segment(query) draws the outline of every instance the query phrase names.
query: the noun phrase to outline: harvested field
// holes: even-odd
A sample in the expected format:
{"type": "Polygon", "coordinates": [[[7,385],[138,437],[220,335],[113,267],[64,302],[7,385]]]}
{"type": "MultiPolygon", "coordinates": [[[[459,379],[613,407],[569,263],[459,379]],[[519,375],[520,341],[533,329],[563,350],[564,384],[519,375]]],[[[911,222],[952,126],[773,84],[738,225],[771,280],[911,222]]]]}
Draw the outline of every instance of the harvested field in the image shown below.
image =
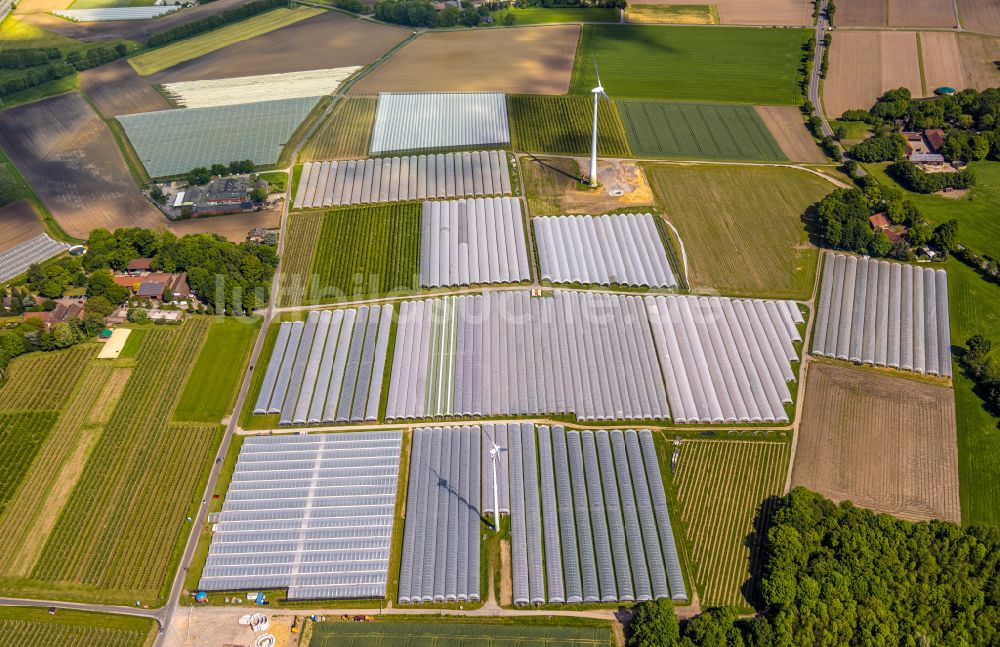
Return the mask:
{"type": "Polygon", "coordinates": [[[172,223],[168,227],[178,236],[205,233],[213,233],[224,237],[229,240],[237,243],[246,240],[249,231],[256,227],[262,227],[266,229],[277,229],[280,225],[281,211],[276,209],[249,213],[206,218],[190,219],[172,223]]]}
{"type": "Polygon", "coordinates": [[[346,97],[341,99],[324,121],[320,125],[300,153],[299,161],[343,160],[367,158],[374,122],[377,99],[373,97],[346,97]]]}
{"type": "Polygon", "coordinates": [[[888,15],[888,0],[839,0],[836,4],[836,12],[834,18],[835,25],[848,27],[883,27],[887,25],[888,15]]]}
{"type": "Polygon", "coordinates": [[[958,28],[958,20],[955,14],[955,5],[954,0],[888,0],[888,27],[897,27],[958,28]]]}
{"type": "Polygon", "coordinates": [[[456,91],[460,92],[485,91],[531,94],[563,94],[568,92],[580,30],[578,25],[550,25],[507,29],[476,30],[424,33],[352,88],[351,92],[356,95],[373,94],[383,91],[456,91]]]}
{"type": "Polygon", "coordinates": [[[801,111],[798,107],[784,106],[757,106],[756,111],[767,127],[788,159],[796,162],[815,163],[819,164],[827,161],[826,157],[816,144],[811,134],[806,128],[801,111]]]}
{"type": "Polygon", "coordinates": [[[41,221],[32,204],[26,200],[21,200],[16,202],[0,207],[0,252],[5,251],[38,235],[45,231],[41,221]]]}
{"type": "Polygon", "coordinates": [[[836,501],[850,500],[857,505],[910,520],[940,519],[960,523],[959,483],[954,396],[950,388],[853,367],[814,362],[808,369],[808,384],[792,481],[794,485],[802,485],[836,501]]]}
{"type": "Polygon", "coordinates": [[[958,0],[959,11],[962,19],[962,27],[968,30],[1000,35],[1000,0],[958,0]]]}
{"type": "Polygon", "coordinates": [[[789,298],[806,298],[812,291],[818,252],[809,242],[802,216],[806,208],[834,189],[833,185],[811,174],[798,170],[776,167],[700,166],[648,165],[646,169],[651,183],[665,209],[665,217],[677,227],[689,260],[689,281],[694,291],[712,289],[728,294],[789,298]]]}
{"type": "Polygon", "coordinates": [[[808,26],[812,24],[813,3],[809,0],[766,0],[762,1],[732,0],[714,0],[722,24],[737,25],[768,25],[791,26],[808,26]]]}
{"type": "Polygon", "coordinates": [[[823,89],[823,99],[826,112],[830,117],[836,117],[849,109],[870,109],[879,95],[890,89],[907,86],[915,96],[923,95],[916,32],[839,31],[833,38],[830,56],[830,70],[823,89]]]}
{"type": "Polygon", "coordinates": [[[130,58],[129,62],[141,76],[147,76],[164,70],[186,61],[191,60],[233,44],[249,40],[314,16],[321,14],[323,10],[314,8],[304,8],[292,9],[280,8],[203,33],[150,50],[130,58]]]}
{"type": "Polygon", "coordinates": [[[629,4],[625,13],[625,22],[637,24],[720,24],[717,8],[713,5],[679,5],[650,3],[652,4],[629,4]]]}
{"type": "Polygon", "coordinates": [[[147,81],[141,78],[127,61],[119,60],[109,64],[82,72],[80,80],[82,90],[104,117],[109,118],[119,115],[138,113],[169,109],[170,105],[147,81]]]}
{"type": "Polygon", "coordinates": [[[1000,60],[1000,39],[968,34],[959,34],[952,32],[920,32],[920,40],[927,92],[932,93],[936,87],[949,86],[958,89],[975,88],[981,90],[1000,85],[1000,71],[994,61],[1000,60]]]}
{"type": "Polygon", "coordinates": [[[623,25],[584,25],[571,84],[571,93],[588,96],[596,83],[594,60],[600,65],[604,86],[613,98],[644,98],[689,101],[743,103],[770,105],[797,104],[801,101],[798,83],[802,49],[811,34],[807,30],[742,28],[734,27],[697,28],[687,26],[623,25]]]}
{"type": "Polygon", "coordinates": [[[127,169],[111,132],[80,95],[75,93],[59,96],[0,112],[0,144],[59,224],[69,235],[83,239],[95,228],[116,229],[122,227],[165,228],[166,220],[139,191],[127,169]]]}
{"type": "Polygon", "coordinates": [[[784,155],[768,129],[752,107],[742,105],[674,103],[643,101],[618,101],[631,148],[639,158],[654,157],[689,159],[760,161],[785,161],[784,155]]]}
{"type": "Polygon", "coordinates": [[[745,541],[751,533],[766,532],[768,518],[772,508],[767,499],[782,494],[790,451],[789,444],[781,442],[712,441],[686,441],[681,448],[677,470],[672,479],[679,503],[680,516],[690,548],[689,556],[693,567],[692,578],[703,606],[728,605],[745,608],[756,604],[757,590],[752,584],[761,574],[762,560],[758,550],[759,534],[749,549],[745,541]],[[764,518],[758,517],[762,504],[764,508],[764,518]]]}
{"type": "Polygon", "coordinates": [[[321,14],[260,36],[231,45],[195,59],[181,63],[154,76],[153,83],[164,83],[245,76],[249,72],[256,74],[270,74],[369,64],[388,51],[410,34],[410,30],[357,19],[340,12],[326,11],[321,14]],[[248,67],[247,61],[253,61],[252,67],[248,67]]]}

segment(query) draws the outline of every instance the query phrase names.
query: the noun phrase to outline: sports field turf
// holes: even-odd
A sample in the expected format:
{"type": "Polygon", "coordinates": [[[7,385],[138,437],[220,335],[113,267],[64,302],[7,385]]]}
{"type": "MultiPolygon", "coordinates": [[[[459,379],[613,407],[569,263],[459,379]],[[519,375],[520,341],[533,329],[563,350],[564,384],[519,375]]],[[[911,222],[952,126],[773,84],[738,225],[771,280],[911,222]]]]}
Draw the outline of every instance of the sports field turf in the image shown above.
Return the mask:
{"type": "Polygon", "coordinates": [[[666,217],[678,229],[689,262],[689,280],[693,290],[715,290],[728,295],[782,298],[807,298],[812,290],[817,260],[817,249],[810,244],[802,218],[805,210],[835,188],[832,184],[807,172],[779,167],[685,165],[646,165],[647,176],[666,217]]]}
{"type": "Polygon", "coordinates": [[[804,29],[765,29],[732,27],[696,28],[677,26],[621,25],[585,25],[577,51],[570,94],[588,94],[596,84],[594,60],[599,64],[602,83],[613,98],[654,98],[674,100],[765,104],[797,104],[801,99],[798,84],[803,47],[810,36],[804,29]]]}
{"type": "Polygon", "coordinates": [[[320,125],[300,153],[300,161],[318,161],[363,158],[367,156],[373,128],[377,101],[376,97],[347,97],[341,99],[328,116],[320,125]]]}
{"type": "Polygon", "coordinates": [[[696,5],[634,4],[630,3],[625,13],[626,22],[638,24],[719,24],[720,21],[716,5],[696,5]]]}
{"type": "Polygon", "coordinates": [[[491,12],[498,24],[503,24],[505,15],[509,13],[514,15],[516,25],[524,25],[579,22],[584,23],[619,23],[619,10],[612,8],[590,8],[570,7],[530,8],[513,8],[491,12]]]}
{"type": "Polygon", "coordinates": [[[224,415],[232,411],[237,391],[245,370],[247,362],[260,326],[260,319],[256,318],[252,321],[228,317],[214,323],[209,330],[203,351],[196,362],[174,413],[174,420],[181,422],[200,422],[219,423],[224,415]]]}
{"type": "Polygon", "coordinates": [[[471,623],[454,621],[450,622],[382,622],[358,624],[354,623],[318,623],[315,627],[311,647],[388,647],[398,645],[413,647],[500,647],[514,645],[521,647],[549,647],[555,645],[570,647],[607,647],[615,644],[610,627],[597,627],[471,623]]]}
{"type": "MultiPolygon", "coordinates": [[[[590,153],[593,106],[592,98],[565,96],[513,95],[508,97],[508,110],[511,127],[512,146],[519,150],[536,153],[567,154],[583,155],[590,153]]],[[[613,102],[601,101],[598,113],[598,148],[601,156],[612,157],[631,157],[629,147],[617,108],[613,102]]]]}
{"type": "Polygon", "coordinates": [[[765,161],[785,161],[786,159],[777,142],[752,106],[739,105],[677,103],[627,100],[618,102],[619,108],[631,148],[637,157],[655,157],[708,160],[765,161]]]}
{"type": "Polygon", "coordinates": [[[147,76],[230,45],[258,36],[323,13],[322,9],[304,7],[295,9],[278,9],[235,23],[145,52],[129,59],[132,66],[140,75],[147,76]]]}
{"type": "Polygon", "coordinates": [[[416,289],[419,272],[421,205],[417,203],[366,206],[321,212],[294,213],[290,216],[286,256],[301,257],[288,271],[280,297],[290,303],[330,303],[374,297],[416,289]]]}
{"type": "Polygon", "coordinates": [[[0,613],[0,633],[7,644],[22,647],[60,647],[67,646],[142,647],[152,635],[154,623],[149,619],[64,610],[59,610],[54,616],[41,608],[1,608],[0,613]]]}

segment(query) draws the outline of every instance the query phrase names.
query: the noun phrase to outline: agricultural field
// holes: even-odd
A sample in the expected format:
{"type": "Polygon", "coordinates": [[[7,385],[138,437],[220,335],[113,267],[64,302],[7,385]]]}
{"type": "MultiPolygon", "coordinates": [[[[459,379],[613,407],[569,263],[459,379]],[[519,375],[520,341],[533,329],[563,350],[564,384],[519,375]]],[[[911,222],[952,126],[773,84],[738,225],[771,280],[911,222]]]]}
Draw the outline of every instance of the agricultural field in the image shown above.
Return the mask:
{"type": "MultiPolygon", "coordinates": [[[[508,97],[508,111],[511,129],[512,145],[515,150],[540,153],[589,155],[591,146],[591,133],[593,101],[589,98],[568,96],[548,97],[533,95],[513,95],[508,97]]],[[[632,157],[617,105],[613,102],[601,101],[598,112],[598,155],[612,157],[632,157]]]]}
{"type": "Polygon", "coordinates": [[[521,157],[520,161],[524,190],[532,215],[591,214],[602,214],[626,209],[633,213],[655,212],[653,193],[638,163],[626,160],[613,163],[602,160],[598,162],[598,174],[627,177],[634,190],[621,196],[609,196],[606,191],[593,191],[583,184],[587,181],[583,176],[587,163],[587,159],[558,157],[548,158],[533,158],[521,157]]]}
{"type": "Polygon", "coordinates": [[[900,27],[935,28],[957,28],[959,23],[955,12],[957,3],[953,0],[888,0],[888,26],[893,28],[900,27]]]}
{"type": "MultiPolygon", "coordinates": [[[[170,423],[190,373],[212,325],[210,318],[195,318],[180,326],[150,328],[140,339],[136,357],[116,360],[90,360],[97,346],[88,344],[54,356],[90,353],[78,362],[77,379],[69,386],[58,387],[68,395],[56,399],[47,383],[63,383],[69,370],[53,365],[26,373],[50,399],[34,403],[37,410],[51,410],[59,416],[0,518],[0,543],[7,558],[0,570],[0,590],[10,594],[130,604],[138,599],[155,606],[164,602],[164,588],[185,523],[221,433],[217,424],[170,423]]],[[[215,396],[228,402],[231,394],[216,390],[215,396]]]]}
{"type": "Polygon", "coordinates": [[[819,164],[827,163],[827,158],[817,145],[812,135],[808,130],[804,122],[804,116],[799,108],[788,106],[757,106],[756,111],[787,158],[792,161],[819,164]]]}
{"type": "Polygon", "coordinates": [[[792,481],[795,486],[802,485],[835,501],[849,500],[857,505],[911,520],[939,519],[960,522],[959,482],[954,398],[950,387],[873,370],[815,360],[808,366],[807,386],[792,481]]]}
{"type": "Polygon", "coordinates": [[[833,22],[836,26],[853,27],[883,27],[887,25],[888,19],[888,0],[840,0],[836,5],[836,10],[833,22]]]}
{"type": "Polygon", "coordinates": [[[878,97],[887,90],[902,87],[908,87],[914,96],[923,96],[917,37],[916,32],[882,31],[840,31],[834,35],[830,51],[830,68],[823,87],[823,103],[827,114],[835,118],[848,109],[869,109],[878,97]]]}
{"type": "Polygon", "coordinates": [[[962,23],[962,27],[968,30],[988,33],[1000,36],[1000,0],[958,0],[958,8],[962,23]]]}
{"type": "Polygon", "coordinates": [[[284,303],[332,303],[347,299],[354,300],[416,290],[419,273],[421,206],[415,203],[340,209],[322,212],[295,213],[290,216],[286,245],[286,258],[313,259],[307,264],[299,260],[288,269],[281,295],[284,303]]]}
{"type": "Polygon", "coordinates": [[[218,79],[169,83],[162,86],[163,91],[180,107],[199,108],[251,103],[265,97],[270,100],[334,95],[343,82],[360,69],[359,65],[339,68],[238,77],[227,79],[218,79]]]}
{"type": "Polygon", "coordinates": [[[156,635],[153,620],[116,615],[108,615],[65,610],[60,610],[54,617],[42,608],[12,608],[0,608],[0,634],[11,644],[20,647],[40,647],[98,645],[105,647],[142,647],[156,635]]]}
{"type": "Polygon", "coordinates": [[[574,94],[588,95],[596,83],[594,60],[599,64],[604,87],[613,98],[644,98],[693,101],[763,104],[798,104],[801,100],[798,84],[803,48],[809,37],[808,30],[739,28],[734,27],[706,29],[677,26],[612,26],[584,25],[570,91],[574,94]]]}
{"type": "Polygon", "coordinates": [[[812,291],[817,260],[817,250],[810,242],[802,220],[805,210],[835,188],[828,182],[805,171],[776,167],[646,165],[647,175],[667,218],[678,229],[689,263],[689,281],[693,290],[717,290],[725,294],[779,298],[807,298],[812,291]]]}
{"type": "Polygon", "coordinates": [[[280,208],[263,211],[225,216],[181,220],[170,224],[169,228],[178,236],[193,234],[210,233],[217,234],[233,242],[239,243],[245,241],[250,230],[256,227],[261,227],[267,229],[276,229],[280,226],[281,214],[280,208]]]}
{"type": "MultiPolygon", "coordinates": [[[[179,64],[155,75],[152,81],[159,84],[175,82],[230,78],[256,74],[272,74],[370,64],[411,34],[408,29],[362,20],[338,11],[321,11],[318,15],[253,38],[236,43],[179,64]],[[248,59],[253,61],[252,68],[247,66],[248,59]]],[[[226,0],[214,0],[209,6],[226,0]]]]}
{"type": "Polygon", "coordinates": [[[517,645],[521,647],[544,647],[554,645],[569,647],[610,647],[616,644],[611,627],[603,624],[589,626],[578,619],[571,625],[561,625],[552,619],[545,623],[499,623],[494,619],[482,622],[457,621],[443,622],[417,616],[409,619],[370,624],[364,623],[325,622],[316,624],[310,647],[387,647],[404,644],[410,647],[487,647],[503,645],[517,645]]]}
{"type": "Polygon", "coordinates": [[[352,87],[351,93],[355,95],[372,95],[382,91],[405,92],[457,92],[496,91],[531,94],[564,94],[568,91],[580,29],[577,25],[549,25],[521,28],[428,32],[422,34],[352,87]]]}
{"type": "Polygon", "coordinates": [[[13,361],[7,372],[8,376],[0,388],[0,411],[17,411],[58,409],[68,399],[83,371],[87,361],[96,355],[96,347],[84,345],[60,352],[39,353],[20,356],[13,361]]]}
{"type": "Polygon", "coordinates": [[[0,464],[5,466],[0,475],[0,515],[20,484],[28,468],[56,421],[57,413],[49,411],[28,411],[13,413],[0,413],[0,464]]]}
{"type": "Polygon", "coordinates": [[[562,23],[615,23],[619,22],[620,13],[618,9],[612,8],[556,7],[534,7],[522,8],[512,7],[508,9],[490,12],[498,24],[503,24],[506,14],[512,14],[516,25],[528,25],[562,23]]]}
{"type": "Polygon", "coordinates": [[[936,88],[943,86],[953,87],[957,89],[974,88],[982,90],[1000,85],[1000,70],[995,61],[1000,60],[1000,39],[970,34],[961,34],[953,32],[921,32],[919,36],[925,83],[925,94],[932,94],[936,88]]]}
{"type": "MultiPolygon", "coordinates": [[[[953,380],[958,437],[958,468],[960,488],[962,521],[965,525],[978,523],[1000,527],[1000,437],[997,433],[1000,419],[985,408],[983,401],[975,392],[973,382],[956,363],[953,380]]],[[[962,346],[974,334],[982,334],[993,340],[993,361],[1000,360],[1000,287],[985,281],[971,268],[952,258],[948,263],[948,277],[952,344],[962,346]]]]}
{"type": "Polygon", "coordinates": [[[715,0],[722,24],[727,25],[766,25],[789,26],[808,26],[812,24],[813,1],[809,0],[759,0],[749,3],[744,0],[715,0]]]}
{"type": "MultiPolygon", "coordinates": [[[[833,24],[843,27],[935,28],[957,28],[958,24],[954,0],[841,0],[838,4],[833,24]]],[[[973,24],[979,24],[979,10],[991,0],[970,0],[968,11],[964,0],[958,4],[966,28],[976,30],[968,24],[970,17],[973,24]]],[[[979,31],[989,31],[987,28],[979,31]]]]}
{"type": "Polygon", "coordinates": [[[180,175],[198,167],[209,167],[213,164],[249,159],[259,166],[276,164],[285,145],[319,101],[318,96],[216,107],[181,109],[122,116],[118,118],[145,169],[152,178],[180,175]]]}
{"type": "Polygon", "coordinates": [[[231,45],[271,32],[322,13],[321,9],[304,7],[295,9],[287,9],[281,8],[234,23],[139,54],[129,59],[129,63],[142,76],[148,76],[231,45]]]}
{"type": "Polygon", "coordinates": [[[629,4],[625,12],[625,22],[639,24],[720,24],[718,8],[714,5],[649,4],[629,4]]]}
{"type": "Polygon", "coordinates": [[[329,115],[320,125],[301,151],[299,157],[300,162],[331,160],[358,159],[367,157],[375,118],[375,112],[377,101],[376,97],[345,97],[340,99],[329,115]]]}
{"type": "Polygon", "coordinates": [[[752,106],[740,105],[676,103],[626,100],[618,102],[631,148],[638,158],[660,157],[684,159],[750,161],[785,161],[786,157],[766,126],[752,106]]]}
{"type": "Polygon", "coordinates": [[[119,60],[81,73],[81,90],[104,117],[109,118],[121,115],[169,109],[170,105],[147,81],[138,76],[132,67],[126,60],[119,60]]]}
{"type": "Polygon", "coordinates": [[[167,220],[143,196],[130,175],[110,130],[80,95],[74,93],[51,98],[0,112],[0,144],[63,230],[75,238],[86,239],[92,229],[128,227],[163,228],[167,220]]]}
{"type": "Polygon", "coordinates": [[[181,422],[217,423],[233,409],[238,389],[245,371],[261,322],[258,318],[248,321],[235,318],[226,318],[214,323],[209,330],[203,350],[194,366],[174,412],[173,421],[181,422]],[[228,399],[220,396],[228,394],[228,399]]]}
{"type": "Polygon", "coordinates": [[[45,232],[40,219],[30,201],[26,200],[19,200],[0,207],[0,252],[5,251],[40,234],[45,232]]]}
{"type": "Polygon", "coordinates": [[[679,504],[679,514],[688,547],[688,557],[693,569],[690,578],[698,592],[702,607],[725,605],[745,608],[757,605],[757,592],[753,584],[761,574],[762,560],[758,552],[760,533],[765,532],[772,507],[768,499],[783,494],[790,454],[790,444],[782,442],[760,441],[685,441],[681,448],[676,473],[669,477],[679,504]],[[747,548],[747,537],[753,534],[755,538],[747,548]]]}

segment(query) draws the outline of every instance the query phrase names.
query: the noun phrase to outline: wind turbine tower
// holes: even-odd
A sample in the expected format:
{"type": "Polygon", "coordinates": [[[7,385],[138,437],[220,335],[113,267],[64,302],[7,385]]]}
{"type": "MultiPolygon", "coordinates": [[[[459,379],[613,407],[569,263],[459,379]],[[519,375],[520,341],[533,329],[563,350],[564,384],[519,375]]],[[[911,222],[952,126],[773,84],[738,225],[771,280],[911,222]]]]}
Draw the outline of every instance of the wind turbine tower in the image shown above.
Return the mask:
{"type": "Polygon", "coordinates": [[[598,112],[599,102],[602,97],[610,102],[610,98],[606,93],[601,83],[599,74],[599,70],[595,59],[595,68],[597,79],[597,86],[591,90],[594,97],[592,135],[592,145],[590,167],[590,187],[597,187],[597,154],[598,132],[598,112]]]}
{"type": "Polygon", "coordinates": [[[498,492],[498,462],[501,451],[507,451],[498,446],[491,434],[486,433],[491,445],[490,454],[492,462],[493,476],[493,492],[494,514],[494,530],[499,533],[499,520],[500,518],[498,492]]]}

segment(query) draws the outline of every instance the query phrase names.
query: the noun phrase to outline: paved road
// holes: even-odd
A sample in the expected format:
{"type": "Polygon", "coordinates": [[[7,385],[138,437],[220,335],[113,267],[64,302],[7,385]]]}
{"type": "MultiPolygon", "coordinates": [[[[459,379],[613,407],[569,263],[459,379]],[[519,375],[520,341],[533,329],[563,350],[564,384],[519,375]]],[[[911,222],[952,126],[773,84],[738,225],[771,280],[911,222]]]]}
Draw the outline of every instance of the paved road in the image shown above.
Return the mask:
{"type": "Polygon", "coordinates": [[[822,0],[819,15],[815,29],[815,39],[816,43],[815,52],[808,92],[810,100],[814,107],[815,113],[822,121],[822,131],[825,136],[832,136],[833,132],[824,113],[820,93],[820,73],[825,47],[825,36],[829,25],[827,15],[827,8],[829,0],[822,0]]]}
{"type": "Polygon", "coordinates": [[[162,620],[166,613],[166,608],[152,609],[114,605],[105,605],[31,599],[15,598],[0,598],[0,606],[17,607],[54,607],[59,609],[123,615],[147,618],[155,620],[162,624],[162,620]]]}

